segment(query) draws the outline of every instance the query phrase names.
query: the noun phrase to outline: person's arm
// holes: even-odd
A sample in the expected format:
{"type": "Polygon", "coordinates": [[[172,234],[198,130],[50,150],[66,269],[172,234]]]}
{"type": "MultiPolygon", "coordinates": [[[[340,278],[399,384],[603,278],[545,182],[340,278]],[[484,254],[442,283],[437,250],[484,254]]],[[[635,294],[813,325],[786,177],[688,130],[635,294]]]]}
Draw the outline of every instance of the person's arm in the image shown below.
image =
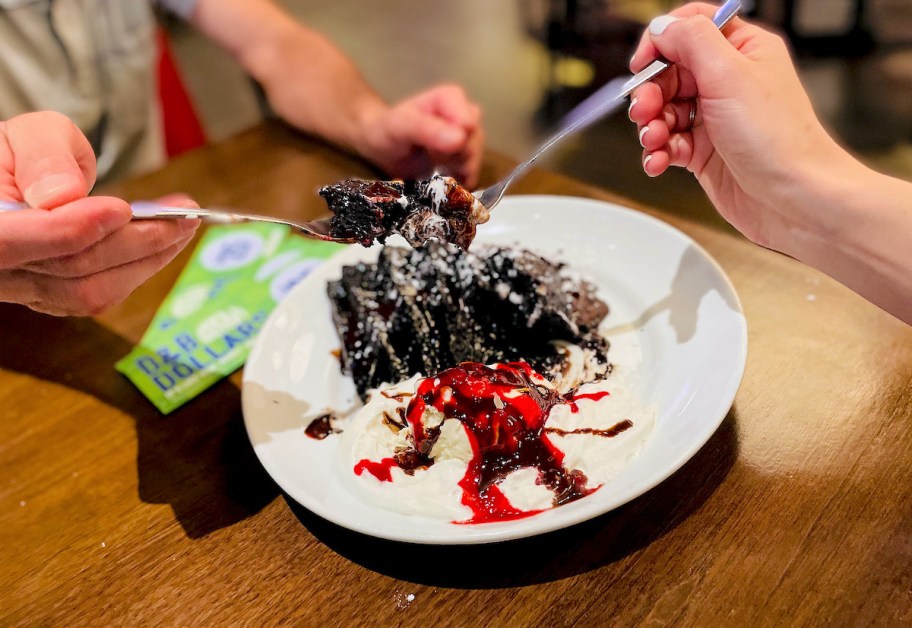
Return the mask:
{"type": "Polygon", "coordinates": [[[738,18],[721,34],[709,19],[717,7],[695,2],[653,22],[631,61],[631,70],[639,70],[660,53],[676,65],[634,94],[629,117],[639,125],[645,172],[656,177],[672,165],[692,171],[720,213],[752,241],[794,257],[825,272],[904,321],[912,323],[912,184],[870,171],[835,142],[817,118],[781,38],[738,18]],[[691,104],[697,108],[694,127],[688,122],[691,104]]]}
{"type": "Polygon", "coordinates": [[[286,121],[303,130],[320,136],[360,154],[394,175],[408,177],[425,175],[436,166],[447,167],[471,186],[476,182],[481,156],[481,135],[479,110],[458,87],[450,85],[435,88],[393,106],[388,105],[367,83],[354,64],[325,37],[298,22],[270,0],[199,0],[189,18],[200,31],[231,53],[252,77],[263,86],[272,107],[286,121]]]}
{"type": "Polygon", "coordinates": [[[826,163],[820,163],[818,172],[808,172],[800,179],[794,195],[789,202],[791,220],[772,238],[771,247],[819,269],[905,322],[912,324],[912,184],[871,170],[857,162],[849,167],[832,167],[826,163]]]}
{"type": "MultiPolygon", "coordinates": [[[[56,315],[95,315],[120,302],[141,283],[168,263],[190,241],[199,221],[131,221],[131,209],[124,200],[108,197],[86,197],[95,180],[95,158],[88,141],[75,125],[63,115],[53,112],[37,112],[22,115],[0,123],[0,200],[29,203],[31,209],[0,211],[0,302],[20,303],[38,311],[56,315]]],[[[170,198],[171,203],[190,203],[186,199],[170,198]]]]}

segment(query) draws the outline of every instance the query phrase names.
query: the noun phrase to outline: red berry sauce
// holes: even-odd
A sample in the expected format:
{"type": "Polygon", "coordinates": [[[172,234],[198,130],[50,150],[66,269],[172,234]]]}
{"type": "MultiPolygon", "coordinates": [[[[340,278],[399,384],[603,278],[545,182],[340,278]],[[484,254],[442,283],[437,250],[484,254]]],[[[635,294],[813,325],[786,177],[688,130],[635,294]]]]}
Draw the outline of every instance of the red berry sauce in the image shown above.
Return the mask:
{"type": "Polygon", "coordinates": [[[567,470],[563,465],[563,453],[549,441],[544,431],[544,425],[551,407],[566,400],[558,393],[545,385],[546,381],[522,361],[491,367],[478,363],[464,363],[421,381],[414,397],[409,404],[405,417],[412,428],[416,455],[384,459],[378,463],[363,459],[354,469],[358,476],[366,470],[382,481],[391,481],[390,469],[397,464],[409,472],[420,466],[430,466],[433,462],[429,455],[439,435],[440,427],[425,429],[421,420],[427,407],[434,407],[447,419],[456,419],[464,424],[473,452],[465,475],[459,484],[463,491],[462,502],[472,510],[473,516],[463,523],[478,523],[514,519],[532,515],[539,511],[522,511],[513,507],[496,485],[513,471],[527,467],[537,468],[540,482],[555,493],[554,506],[569,502],[591,493],[585,475],[577,470],[567,470]]]}

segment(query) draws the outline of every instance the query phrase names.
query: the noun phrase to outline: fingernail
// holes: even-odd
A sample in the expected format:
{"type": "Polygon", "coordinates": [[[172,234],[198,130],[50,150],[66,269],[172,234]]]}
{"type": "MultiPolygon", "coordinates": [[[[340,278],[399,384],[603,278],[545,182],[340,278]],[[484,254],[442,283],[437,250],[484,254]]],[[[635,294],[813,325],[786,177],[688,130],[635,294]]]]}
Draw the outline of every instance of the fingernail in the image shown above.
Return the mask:
{"type": "Polygon", "coordinates": [[[647,170],[646,169],[647,164],[652,160],[653,156],[652,154],[649,154],[644,158],[643,163],[644,172],[650,176],[647,170]]]}
{"type": "Polygon", "coordinates": [[[103,213],[102,218],[98,225],[100,237],[103,237],[120,229],[131,221],[132,213],[127,203],[118,199],[111,199],[106,211],[103,213]]]}
{"type": "Polygon", "coordinates": [[[648,29],[651,35],[657,36],[662,34],[670,24],[678,20],[676,17],[668,15],[665,15],[654,18],[650,23],[648,29]]]}
{"type": "Polygon", "coordinates": [[[74,200],[86,192],[79,193],[79,187],[84,186],[84,182],[71,175],[63,174],[52,174],[44,177],[35,182],[24,191],[23,195],[26,202],[33,207],[53,207],[62,202],[74,200]]]}
{"type": "Polygon", "coordinates": [[[199,203],[192,199],[188,198],[184,198],[179,201],[176,205],[180,207],[191,209],[199,209],[200,207],[199,203]]]}
{"type": "Polygon", "coordinates": [[[649,127],[647,126],[642,127],[642,128],[639,133],[639,141],[641,145],[645,148],[645,146],[643,143],[643,139],[645,134],[649,131],[649,127]]]}
{"type": "Polygon", "coordinates": [[[441,143],[454,144],[462,142],[464,140],[465,134],[461,129],[450,127],[441,131],[439,136],[441,143]]]}
{"type": "Polygon", "coordinates": [[[628,116],[631,120],[632,122],[632,111],[637,102],[637,98],[633,97],[628,108],[628,116]]]}

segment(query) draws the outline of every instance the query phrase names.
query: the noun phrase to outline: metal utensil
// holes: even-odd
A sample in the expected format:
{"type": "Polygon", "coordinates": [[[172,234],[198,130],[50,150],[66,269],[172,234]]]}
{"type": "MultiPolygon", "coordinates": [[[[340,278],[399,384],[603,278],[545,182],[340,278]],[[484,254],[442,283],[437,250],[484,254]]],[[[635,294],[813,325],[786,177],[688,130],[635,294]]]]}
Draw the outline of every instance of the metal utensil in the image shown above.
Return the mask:
{"type": "MultiPolygon", "coordinates": [[[[507,188],[518,178],[548,149],[571,134],[581,130],[618,109],[624,101],[636,88],[654,78],[670,66],[671,62],[661,58],[654,61],[638,73],[630,77],[621,76],[609,82],[579,104],[562,119],[557,131],[537,148],[531,157],[518,165],[505,177],[493,185],[474,193],[479,202],[489,210],[493,209],[502,198],[507,188]]],[[[720,30],[743,9],[742,0],[728,0],[718,9],[713,18],[714,23],[720,30]]]]}
{"type": "MultiPolygon", "coordinates": [[[[138,220],[151,219],[200,219],[207,223],[224,224],[230,224],[246,222],[264,222],[285,225],[297,230],[307,236],[323,240],[346,243],[354,243],[354,239],[333,238],[330,234],[330,223],[329,219],[300,222],[259,215],[244,213],[240,213],[230,210],[206,208],[187,208],[168,206],[153,202],[139,201],[131,204],[133,218],[138,220]]],[[[0,201],[0,212],[27,209],[28,205],[24,203],[5,201],[0,201]]]]}

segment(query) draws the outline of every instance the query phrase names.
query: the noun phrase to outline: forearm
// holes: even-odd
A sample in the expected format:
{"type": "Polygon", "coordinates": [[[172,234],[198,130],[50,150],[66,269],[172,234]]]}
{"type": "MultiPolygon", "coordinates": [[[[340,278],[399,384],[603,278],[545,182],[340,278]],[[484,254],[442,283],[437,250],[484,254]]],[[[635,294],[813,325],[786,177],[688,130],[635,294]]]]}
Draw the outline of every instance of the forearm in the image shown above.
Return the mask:
{"type": "Polygon", "coordinates": [[[326,38],[296,21],[270,0],[200,0],[190,20],[198,29],[232,54],[251,76],[264,87],[271,105],[282,118],[302,130],[319,135],[335,143],[361,153],[365,124],[387,106],[368,85],[354,64],[326,38]]]}
{"type": "Polygon", "coordinates": [[[818,168],[817,173],[809,176],[802,192],[795,196],[792,205],[793,218],[787,230],[779,235],[774,247],[826,273],[905,322],[912,324],[912,184],[873,171],[856,162],[836,168],[818,168]]]}

